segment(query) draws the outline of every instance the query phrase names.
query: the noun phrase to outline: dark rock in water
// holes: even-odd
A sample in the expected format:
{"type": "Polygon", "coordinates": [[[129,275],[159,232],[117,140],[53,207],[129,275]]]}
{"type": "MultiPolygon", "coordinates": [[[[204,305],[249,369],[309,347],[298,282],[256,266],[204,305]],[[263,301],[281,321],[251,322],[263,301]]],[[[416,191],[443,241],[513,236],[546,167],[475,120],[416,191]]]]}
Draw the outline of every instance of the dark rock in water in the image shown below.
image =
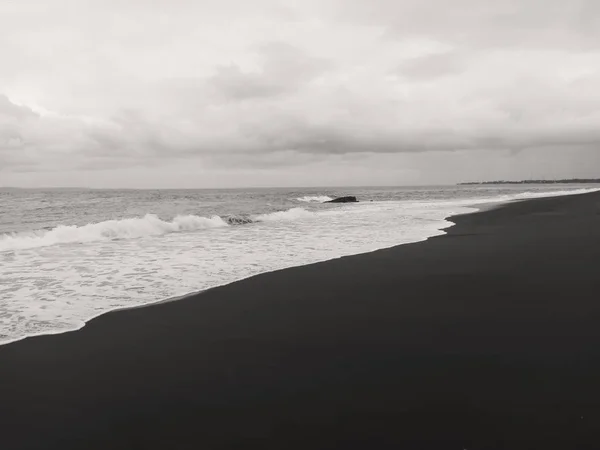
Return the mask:
{"type": "Polygon", "coordinates": [[[335,198],[335,199],[325,202],[327,203],[347,203],[358,202],[357,198],[354,196],[345,196],[343,197],[335,198]]]}
{"type": "Polygon", "coordinates": [[[249,224],[254,222],[251,218],[244,216],[229,216],[225,218],[225,221],[230,225],[240,225],[249,224]]]}

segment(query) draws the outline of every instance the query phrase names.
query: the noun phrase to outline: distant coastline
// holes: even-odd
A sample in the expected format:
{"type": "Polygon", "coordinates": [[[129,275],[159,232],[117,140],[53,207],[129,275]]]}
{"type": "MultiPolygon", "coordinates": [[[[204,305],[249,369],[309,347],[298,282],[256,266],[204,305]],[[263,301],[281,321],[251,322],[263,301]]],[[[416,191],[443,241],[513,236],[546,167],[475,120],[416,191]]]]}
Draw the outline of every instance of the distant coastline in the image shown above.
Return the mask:
{"type": "Polygon", "coordinates": [[[596,183],[600,183],[600,178],[595,179],[571,179],[549,180],[531,180],[509,181],[505,180],[489,181],[467,182],[458,183],[458,185],[495,185],[518,184],[577,184],[596,183]]]}

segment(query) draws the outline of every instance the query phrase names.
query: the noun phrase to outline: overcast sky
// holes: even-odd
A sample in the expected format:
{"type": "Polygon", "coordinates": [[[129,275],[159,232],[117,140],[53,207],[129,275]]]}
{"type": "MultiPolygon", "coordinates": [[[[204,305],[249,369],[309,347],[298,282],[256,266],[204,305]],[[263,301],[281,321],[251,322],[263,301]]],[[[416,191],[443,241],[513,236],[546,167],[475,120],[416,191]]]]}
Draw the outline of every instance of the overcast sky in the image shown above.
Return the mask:
{"type": "Polygon", "coordinates": [[[471,180],[572,177],[600,177],[600,0],[8,0],[0,1],[0,186],[201,187],[437,184],[471,180]]]}

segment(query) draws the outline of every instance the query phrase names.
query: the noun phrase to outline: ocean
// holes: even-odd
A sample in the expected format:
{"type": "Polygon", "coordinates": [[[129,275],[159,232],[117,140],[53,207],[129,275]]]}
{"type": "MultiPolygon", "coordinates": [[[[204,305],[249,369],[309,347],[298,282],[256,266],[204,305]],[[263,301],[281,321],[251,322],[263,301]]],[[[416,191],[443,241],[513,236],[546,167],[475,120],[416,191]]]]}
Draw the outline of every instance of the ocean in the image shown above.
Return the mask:
{"type": "Polygon", "coordinates": [[[487,185],[482,186],[271,189],[181,190],[0,189],[0,344],[36,335],[58,333],[79,329],[90,319],[108,311],[137,306],[180,297],[262,273],[423,240],[444,233],[444,229],[452,225],[446,218],[453,215],[475,211],[478,205],[530,198],[593,191],[598,187],[567,185],[487,185]],[[361,202],[354,204],[332,204],[325,201],[341,195],[356,195],[361,202]]]}

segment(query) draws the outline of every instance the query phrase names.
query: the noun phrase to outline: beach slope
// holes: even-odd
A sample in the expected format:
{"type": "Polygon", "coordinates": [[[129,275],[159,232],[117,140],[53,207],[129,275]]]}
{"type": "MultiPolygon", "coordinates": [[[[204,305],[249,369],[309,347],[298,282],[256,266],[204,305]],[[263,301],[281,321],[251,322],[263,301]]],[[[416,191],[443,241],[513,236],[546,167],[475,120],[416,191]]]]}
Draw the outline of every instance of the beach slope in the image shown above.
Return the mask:
{"type": "Polygon", "coordinates": [[[0,347],[0,449],[224,449],[241,448],[306,449],[357,448],[456,449],[600,449],[600,192],[512,203],[493,210],[457,217],[447,234],[420,243],[264,274],[173,302],[105,314],[76,332],[32,338],[0,347]]]}

